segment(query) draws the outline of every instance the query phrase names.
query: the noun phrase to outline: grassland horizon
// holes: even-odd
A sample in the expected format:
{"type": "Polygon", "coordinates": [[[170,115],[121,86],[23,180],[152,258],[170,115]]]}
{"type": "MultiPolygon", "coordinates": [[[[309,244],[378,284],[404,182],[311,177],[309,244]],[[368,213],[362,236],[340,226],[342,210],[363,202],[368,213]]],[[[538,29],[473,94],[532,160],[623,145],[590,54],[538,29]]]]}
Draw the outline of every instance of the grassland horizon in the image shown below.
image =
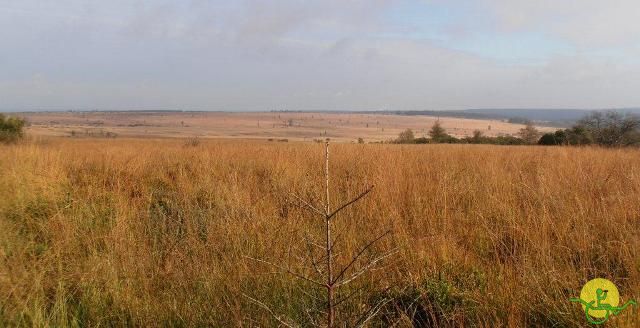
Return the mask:
{"type": "MultiPolygon", "coordinates": [[[[355,142],[360,138],[367,142],[389,141],[395,139],[399,133],[407,129],[413,129],[418,137],[424,136],[436,121],[440,121],[449,134],[459,137],[470,136],[477,130],[487,136],[514,135],[525,125],[506,122],[502,120],[474,119],[429,116],[423,115],[413,116],[386,114],[338,113],[324,112],[131,112],[122,111],[118,112],[44,112],[16,113],[15,116],[24,117],[29,123],[26,132],[35,136],[98,137],[155,138],[248,139],[256,140],[283,139],[294,141],[310,141],[328,138],[335,142],[355,142]]],[[[554,130],[548,127],[539,127],[541,132],[549,132],[554,130]]]]}

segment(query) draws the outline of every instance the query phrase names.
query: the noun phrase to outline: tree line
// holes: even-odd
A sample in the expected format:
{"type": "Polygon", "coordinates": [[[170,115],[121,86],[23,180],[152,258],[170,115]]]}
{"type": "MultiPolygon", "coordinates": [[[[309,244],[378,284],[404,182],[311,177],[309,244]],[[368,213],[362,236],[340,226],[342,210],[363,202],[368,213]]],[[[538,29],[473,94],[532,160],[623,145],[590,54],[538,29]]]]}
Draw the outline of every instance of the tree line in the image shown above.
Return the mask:
{"type": "Polygon", "coordinates": [[[525,126],[514,136],[509,135],[492,137],[484,135],[482,131],[476,129],[471,136],[457,138],[448,134],[438,119],[428,132],[428,136],[422,137],[416,137],[414,132],[410,129],[404,130],[392,143],[411,144],[446,143],[516,145],[600,145],[610,147],[633,146],[640,145],[640,118],[635,115],[621,113],[613,111],[593,112],[586,116],[571,127],[564,129],[559,129],[554,132],[542,133],[529,121],[525,122],[525,126]]]}

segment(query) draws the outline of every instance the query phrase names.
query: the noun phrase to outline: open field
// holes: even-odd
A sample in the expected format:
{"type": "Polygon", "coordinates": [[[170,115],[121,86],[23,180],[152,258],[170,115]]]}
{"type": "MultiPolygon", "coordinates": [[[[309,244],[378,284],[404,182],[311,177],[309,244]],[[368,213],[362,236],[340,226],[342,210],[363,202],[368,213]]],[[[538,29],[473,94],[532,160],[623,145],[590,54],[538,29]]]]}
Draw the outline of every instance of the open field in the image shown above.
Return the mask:
{"type": "MultiPolygon", "coordinates": [[[[323,147],[317,144],[226,140],[205,140],[193,148],[180,140],[51,138],[0,147],[0,326],[24,325],[29,326],[277,326],[272,315],[242,294],[258,299],[278,314],[308,326],[324,319],[317,291],[309,284],[244,257],[267,258],[303,271],[304,232],[316,237],[320,224],[290,200],[292,191],[313,202],[322,201],[323,147]]],[[[331,146],[331,204],[351,197],[370,184],[376,185],[371,194],[336,218],[338,263],[345,263],[364,241],[391,227],[393,235],[377,246],[381,249],[397,246],[400,252],[341,292],[357,292],[337,311],[340,321],[383,298],[388,301],[369,326],[511,326],[584,326],[584,312],[568,298],[577,296],[584,282],[597,276],[614,280],[624,300],[640,297],[640,157],[635,149],[450,145],[364,145],[336,144],[331,146]]],[[[628,310],[610,319],[612,326],[638,327],[637,313],[628,310]]]]}
{"type": "MultiPolygon", "coordinates": [[[[396,138],[399,133],[408,128],[414,129],[417,136],[424,136],[438,117],[428,116],[414,116],[326,113],[273,113],[269,112],[249,113],[203,112],[47,112],[45,113],[24,113],[19,115],[26,117],[31,124],[28,130],[31,134],[50,136],[69,136],[73,134],[78,137],[89,136],[103,136],[108,133],[119,136],[138,137],[176,137],[273,139],[306,140],[321,139],[328,137],[336,141],[354,141],[358,138],[362,138],[366,141],[384,141],[396,138]]],[[[440,118],[441,122],[450,134],[457,137],[470,136],[474,130],[482,130],[486,136],[509,135],[515,134],[524,126],[495,120],[481,120],[454,118],[440,118]]],[[[541,128],[542,132],[551,128],[541,128]]]]}

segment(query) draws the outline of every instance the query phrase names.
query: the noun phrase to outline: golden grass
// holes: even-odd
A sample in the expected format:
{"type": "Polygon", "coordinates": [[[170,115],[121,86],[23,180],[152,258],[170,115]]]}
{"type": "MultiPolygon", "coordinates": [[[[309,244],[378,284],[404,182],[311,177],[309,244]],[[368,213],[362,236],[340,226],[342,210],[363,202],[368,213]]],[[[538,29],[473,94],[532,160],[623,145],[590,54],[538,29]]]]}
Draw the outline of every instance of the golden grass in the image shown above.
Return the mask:
{"type": "MultiPolygon", "coordinates": [[[[294,258],[304,253],[303,234],[320,232],[318,221],[288,201],[290,191],[320,202],[322,198],[322,148],[320,144],[225,141],[204,141],[195,147],[187,147],[182,140],[93,140],[53,139],[0,147],[0,325],[49,326],[125,325],[148,326],[275,326],[271,315],[241,295],[245,293],[269,305],[277,313],[308,325],[320,315],[323,305],[310,285],[243,257],[249,256],[289,263],[303,271],[305,266],[294,258]]],[[[400,246],[399,254],[349,288],[365,288],[338,312],[341,320],[384,297],[392,299],[371,326],[411,326],[411,313],[415,325],[454,326],[584,326],[584,312],[568,298],[578,296],[582,284],[593,277],[607,277],[616,283],[624,299],[640,299],[640,157],[637,150],[449,145],[361,145],[337,144],[332,146],[332,204],[356,194],[369,184],[377,186],[370,195],[336,219],[336,230],[340,231],[338,262],[345,263],[361,244],[389,226],[395,234],[379,247],[400,246]]],[[[638,326],[635,313],[629,309],[610,320],[615,326],[638,326]]]]}

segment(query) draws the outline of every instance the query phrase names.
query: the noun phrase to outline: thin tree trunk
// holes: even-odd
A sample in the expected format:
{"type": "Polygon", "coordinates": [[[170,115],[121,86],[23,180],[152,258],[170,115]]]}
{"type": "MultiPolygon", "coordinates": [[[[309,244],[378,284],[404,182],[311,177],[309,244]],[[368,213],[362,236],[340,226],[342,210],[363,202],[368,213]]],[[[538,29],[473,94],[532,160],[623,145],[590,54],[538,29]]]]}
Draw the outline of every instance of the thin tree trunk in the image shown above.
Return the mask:
{"type": "Polygon", "coordinates": [[[329,144],[328,140],[325,144],[325,180],[326,184],[325,186],[326,196],[325,203],[326,245],[327,267],[327,316],[328,314],[327,323],[327,327],[332,328],[333,326],[335,314],[334,312],[333,295],[333,283],[332,260],[332,251],[330,207],[329,196],[329,144]]]}

